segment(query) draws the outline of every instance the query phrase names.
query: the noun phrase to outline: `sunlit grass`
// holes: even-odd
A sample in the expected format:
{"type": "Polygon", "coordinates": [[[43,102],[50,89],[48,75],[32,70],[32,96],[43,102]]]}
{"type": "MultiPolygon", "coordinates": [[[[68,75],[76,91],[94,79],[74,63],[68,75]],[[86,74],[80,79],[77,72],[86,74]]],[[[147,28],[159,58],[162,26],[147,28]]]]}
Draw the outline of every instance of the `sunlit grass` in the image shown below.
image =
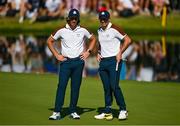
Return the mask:
{"type": "Polygon", "coordinates": [[[129,113],[128,120],[124,121],[118,121],[117,117],[118,115],[118,107],[116,104],[115,99],[112,107],[114,111],[114,117],[115,117],[112,121],[98,120],[94,120],[94,115],[98,114],[98,112],[104,105],[104,100],[103,93],[102,84],[99,78],[94,78],[90,77],[84,78],[82,83],[78,105],[79,107],[78,111],[81,115],[81,120],[73,120],[69,119],[68,114],[68,109],[70,98],[70,83],[67,88],[65,102],[63,110],[63,119],[58,121],[49,121],[48,118],[52,113],[54,106],[54,102],[57,85],[57,75],[47,74],[26,74],[4,73],[0,73],[0,125],[10,125],[14,124],[19,125],[65,125],[69,124],[70,125],[122,125],[126,124],[131,125],[174,125],[172,124],[180,125],[180,108],[179,110],[180,102],[180,87],[179,83],[163,82],[150,82],[124,81],[120,81],[121,87],[123,91],[129,113]]]}

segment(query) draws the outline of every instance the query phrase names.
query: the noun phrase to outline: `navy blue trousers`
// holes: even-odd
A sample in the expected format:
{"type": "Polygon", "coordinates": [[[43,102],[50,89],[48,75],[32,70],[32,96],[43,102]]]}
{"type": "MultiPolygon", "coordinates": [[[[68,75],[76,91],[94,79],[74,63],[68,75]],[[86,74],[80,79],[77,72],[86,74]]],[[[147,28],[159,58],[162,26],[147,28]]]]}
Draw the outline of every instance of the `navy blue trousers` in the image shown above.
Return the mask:
{"type": "Polygon", "coordinates": [[[113,94],[114,94],[116,101],[117,105],[118,105],[120,110],[126,110],[126,106],[125,101],[123,95],[123,94],[119,85],[120,72],[122,64],[122,61],[120,62],[118,67],[118,71],[116,71],[116,57],[114,56],[115,57],[102,58],[100,63],[99,72],[103,85],[104,90],[105,104],[105,113],[111,113],[111,107],[113,99],[113,94]]]}
{"type": "Polygon", "coordinates": [[[55,105],[55,112],[60,112],[64,103],[64,101],[65,93],[69,78],[71,78],[71,95],[69,109],[70,113],[75,112],[76,112],[76,108],[79,96],[79,92],[82,79],[82,73],[84,65],[84,61],[82,60],[78,57],[79,58],[67,59],[67,60],[60,63],[59,80],[56,96],[55,105]]]}

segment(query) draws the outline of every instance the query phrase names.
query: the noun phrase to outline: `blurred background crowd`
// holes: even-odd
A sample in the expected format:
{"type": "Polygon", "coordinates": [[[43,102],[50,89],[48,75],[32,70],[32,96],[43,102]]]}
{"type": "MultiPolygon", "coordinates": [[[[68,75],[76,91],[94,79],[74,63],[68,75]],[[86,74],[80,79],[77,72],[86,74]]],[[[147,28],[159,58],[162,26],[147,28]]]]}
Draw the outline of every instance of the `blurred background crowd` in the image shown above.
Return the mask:
{"type": "MultiPolygon", "coordinates": [[[[169,13],[180,13],[180,0],[0,0],[0,17],[16,17],[17,22],[22,23],[27,19],[30,23],[47,21],[59,19],[63,19],[67,17],[67,12],[72,8],[76,8],[80,11],[81,15],[87,15],[96,16],[100,11],[107,10],[110,12],[112,17],[130,17],[136,15],[144,15],[157,17],[161,16],[163,7],[166,6],[169,13]]],[[[154,81],[152,80],[161,81],[180,81],[180,43],[172,41],[167,43],[165,48],[162,41],[141,40],[133,43],[126,51],[123,56],[128,62],[124,61],[121,73],[121,79],[126,79],[142,81],[154,81]]],[[[16,72],[21,73],[23,72],[28,73],[32,72],[39,73],[46,73],[44,72],[57,73],[58,71],[58,62],[52,55],[46,44],[47,36],[39,37],[30,36],[26,36],[22,35],[12,37],[0,36],[0,71],[7,72],[16,72]]],[[[97,48],[95,49],[92,55],[87,59],[86,64],[84,71],[84,76],[90,75],[91,76],[97,76],[99,64],[96,59],[97,48]]],[[[60,48],[60,46],[56,43],[55,47],[60,48]]]]}
{"type": "MultiPolygon", "coordinates": [[[[125,79],[143,81],[155,81],[153,80],[160,81],[180,81],[180,63],[179,65],[180,44],[174,41],[166,43],[167,49],[163,51],[162,42],[160,41],[155,41],[142,40],[133,43],[126,51],[123,55],[123,59],[127,59],[128,62],[124,61],[121,73],[121,79],[125,79]]],[[[59,68],[58,62],[52,55],[52,54],[48,48],[46,43],[47,37],[42,37],[26,36],[20,35],[17,37],[8,37],[0,36],[0,71],[6,72],[29,73],[31,72],[36,73],[57,73],[59,68]]],[[[99,64],[96,59],[96,50],[92,50],[94,51],[91,56],[87,59],[84,71],[84,76],[97,76],[98,72],[99,64]]],[[[56,43],[55,47],[58,49],[61,46],[56,43]]]]}
{"type": "Polygon", "coordinates": [[[112,16],[119,17],[127,17],[135,15],[153,15],[157,17],[161,15],[162,9],[165,6],[167,6],[169,12],[173,11],[174,12],[180,12],[180,0],[0,0],[0,16],[7,16],[11,17],[18,16],[19,18],[19,23],[23,23],[23,21],[27,18],[29,18],[31,23],[35,22],[36,21],[46,21],[61,18],[65,18],[67,14],[67,13],[71,8],[75,8],[79,10],[82,15],[84,14],[84,15],[88,14],[95,15],[100,11],[105,10],[107,10],[111,12],[112,16]]]}

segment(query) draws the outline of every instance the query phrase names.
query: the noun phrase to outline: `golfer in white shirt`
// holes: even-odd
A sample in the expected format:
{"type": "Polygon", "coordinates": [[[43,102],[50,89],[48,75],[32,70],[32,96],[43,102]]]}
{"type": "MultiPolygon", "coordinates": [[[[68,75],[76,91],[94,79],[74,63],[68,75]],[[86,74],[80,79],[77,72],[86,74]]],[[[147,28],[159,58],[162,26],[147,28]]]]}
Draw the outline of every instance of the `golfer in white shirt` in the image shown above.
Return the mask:
{"type": "Polygon", "coordinates": [[[94,35],[90,34],[87,30],[79,25],[80,21],[80,15],[78,10],[76,9],[71,9],[68,15],[67,20],[67,24],[63,27],[54,32],[48,39],[47,43],[49,48],[58,61],[60,61],[59,81],[58,85],[57,94],[56,92],[55,108],[53,114],[48,118],[51,120],[57,120],[61,118],[61,114],[60,114],[64,101],[65,93],[67,85],[69,78],[71,78],[71,96],[69,109],[70,115],[71,118],[76,119],[80,119],[80,115],[78,115],[76,108],[78,100],[81,82],[82,80],[82,73],[84,65],[84,61],[90,54],[96,42],[94,35]],[[60,39],[61,43],[61,50],[59,55],[58,51],[53,46],[54,41],[60,39]],[[90,40],[89,48],[85,49],[87,48],[84,47],[86,38],[90,40]]]}
{"type": "Polygon", "coordinates": [[[127,113],[125,101],[123,95],[123,94],[119,85],[119,80],[122,62],[122,56],[123,52],[127,49],[131,42],[131,40],[128,36],[128,35],[124,33],[121,29],[110,22],[110,15],[108,11],[103,11],[99,13],[100,28],[98,30],[98,38],[100,46],[99,54],[97,55],[97,59],[100,63],[99,73],[103,84],[105,101],[105,108],[103,112],[98,115],[95,116],[96,119],[101,119],[112,120],[113,118],[111,107],[113,98],[112,96],[114,95],[118,106],[119,106],[119,115],[118,119],[120,120],[128,118],[127,117],[127,113]]]}

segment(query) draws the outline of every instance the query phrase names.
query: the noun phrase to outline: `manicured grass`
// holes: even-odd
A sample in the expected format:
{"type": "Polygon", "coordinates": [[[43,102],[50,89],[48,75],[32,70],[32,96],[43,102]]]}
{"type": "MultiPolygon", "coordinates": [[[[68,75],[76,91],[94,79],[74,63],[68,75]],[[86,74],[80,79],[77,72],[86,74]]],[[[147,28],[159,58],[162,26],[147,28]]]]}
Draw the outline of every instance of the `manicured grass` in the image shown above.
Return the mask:
{"type": "Polygon", "coordinates": [[[80,120],[70,120],[67,114],[70,97],[70,84],[68,84],[63,112],[64,119],[57,121],[49,121],[48,117],[52,112],[54,105],[55,94],[57,85],[57,76],[50,74],[26,74],[4,73],[0,73],[0,125],[10,125],[14,124],[19,125],[36,125],[67,125],[65,124],[74,125],[122,125],[126,124],[137,125],[165,125],[163,124],[170,125],[176,124],[180,125],[180,108],[179,110],[180,102],[180,84],[168,82],[164,83],[153,82],[149,83],[148,82],[126,81],[121,81],[121,85],[126,101],[129,112],[129,116],[128,120],[124,121],[118,121],[117,116],[118,112],[118,108],[114,100],[113,108],[115,113],[115,118],[111,121],[100,120],[96,120],[92,117],[99,112],[96,112],[104,107],[103,92],[101,81],[97,78],[93,78],[89,77],[83,79],[78,105],[81,116],[80,120]]]}
{"type": "MultiPolygon", "coordinates": [[[[29,24],[29,21],[27,20],[22,24],[18,24],[18,17],[12,18],[2,18],[1,16],[0,21],[0,34],[9,35],[13,35],[18,33],[29,34],[44,35],[48,35],[58,27],[64,25],[65,21],[66,20],[60,20],[45,22],[37,22],[33,24],[29,24]]],[[[149,35],[147,36],[156,35],[162,35],[163,31],[162,27],[161,26],[161,18],[159,18],[151,16],[133,16],[135,17],[127,18],[115,18],[113,17],[111,18],[112,22],[122,27],[128,34],[133,35],[149,35]]],[[[172,36],[179,35],[180,29],[180,16],[177,14],[169,14],[167,20],[167,35],[172,36]]],[[[87,15],[85,16],[81,16],[81,25],[85,26],[95,34],[99,26],[99,23],[96,16],[87,15]]]]}

